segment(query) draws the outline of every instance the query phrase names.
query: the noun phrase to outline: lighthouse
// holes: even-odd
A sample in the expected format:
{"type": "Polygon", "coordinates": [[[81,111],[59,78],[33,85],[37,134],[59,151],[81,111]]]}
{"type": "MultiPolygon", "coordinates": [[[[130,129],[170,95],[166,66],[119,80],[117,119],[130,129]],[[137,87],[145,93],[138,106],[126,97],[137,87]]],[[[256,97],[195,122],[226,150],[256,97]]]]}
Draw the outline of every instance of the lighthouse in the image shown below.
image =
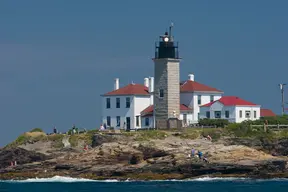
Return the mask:
{"type": "Polygon", "coordinates": [[[173,23],[169,28],[169,32],[167,31],[162,35],[161,35],[159,40],[155,46],[155,58],[153,58],[154,64],[154,110],[153,114],[154,118],[155,128],[159,129],[164,128],[168,128],[172,126],[168,124],[170,119],[178,120],[180,113],[180,71],[179,69],[180,61],[178,49],[178,43],[175,43],[172,34],[173,23]]]}

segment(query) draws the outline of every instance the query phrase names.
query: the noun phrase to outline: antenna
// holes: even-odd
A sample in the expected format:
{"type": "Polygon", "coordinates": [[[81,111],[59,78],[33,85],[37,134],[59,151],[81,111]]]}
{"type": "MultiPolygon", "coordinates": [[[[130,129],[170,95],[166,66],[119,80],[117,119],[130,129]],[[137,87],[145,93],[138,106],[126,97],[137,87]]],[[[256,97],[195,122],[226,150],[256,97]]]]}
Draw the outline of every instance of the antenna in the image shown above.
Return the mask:
{"type": "Polygon", "coordinates": [[[173,22],[171,22],[169,29],[169,36],[172,37],[172,29],[174,26],[173,22]]]}
{"type": "Polygon", "coordinates": [[[284,94],[284,86],[287,84],[283,83],[280,83],[279,85],[281,92],[281,100],[282,114],[283,116],[285,113],[285,109],[284,94]]]}

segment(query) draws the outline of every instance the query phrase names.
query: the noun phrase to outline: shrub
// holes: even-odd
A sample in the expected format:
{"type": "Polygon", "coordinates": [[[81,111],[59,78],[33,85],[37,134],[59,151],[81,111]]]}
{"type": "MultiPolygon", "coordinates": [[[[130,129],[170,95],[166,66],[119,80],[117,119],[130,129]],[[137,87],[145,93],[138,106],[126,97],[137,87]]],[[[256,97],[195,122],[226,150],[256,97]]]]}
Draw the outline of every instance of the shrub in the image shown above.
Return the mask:
{"type": "Polygon", "coordinates": [[[262,127],[253,127],[253,129],[250,125],[254,122],[250,121],[244,121],[241,123],[236,123],[230,124],[224,129],[227,131],[237,137],[247,137],[260,139],[263,138],[272,139],[275,137],[275,133],[272,131],[268,129],[265,133],[264,130],[262,127]]]}
{"type": "Polygon", "coordinates": [[[45,132],[40,128],[35,128],[30,131],[31,132],[45,132]]]}
{"type": "Polygon", "coordinates": [[[136,136],[135,140],[141,141],[153,139],[164,139],[166,137],[166,133],[164,131],[154,130],[146,130],[144,131],[138,131],[134,134],[136,134],[136,136]]]}
{"type": "Polygon", "coordinates": [[[209,135],[210,137],[211,135],[212,141],[217,141],[219,138],[220,140],[220,138],[222,134],[222,130],[221,129],[217,129],[213,128],[215,129],[211,129],[207,128],[209,129],[203,129],[202,134],[205,138],[206,137],[209,135]]]}
{"type": "Polygon", "coordinates": [[[224,127],[229,124],[229,121],[225,119],[210,119],[206,118],[204,119],[200,119],[199,121],[199,125],[202,126],[213,126],[220,127],[224,127]]]}

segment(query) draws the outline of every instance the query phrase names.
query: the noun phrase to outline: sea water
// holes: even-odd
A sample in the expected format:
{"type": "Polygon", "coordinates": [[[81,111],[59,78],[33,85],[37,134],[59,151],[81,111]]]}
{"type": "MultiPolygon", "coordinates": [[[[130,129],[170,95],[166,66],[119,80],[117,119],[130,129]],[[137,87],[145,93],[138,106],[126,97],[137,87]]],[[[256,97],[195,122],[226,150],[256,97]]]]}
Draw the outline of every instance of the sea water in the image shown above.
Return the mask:
{"type": "Polygon", "coordinates": [[[190,191],[197,192],[217,192],[221,191],[226,192],[271,192],[288,191],[288,180],[282,179],[262,180],[258,180],[239,178],[222,178],[216,179],[207,177],[198,179],[181,181],[176,180],[166,181],[118,181],[114,180],[98,181],[83,179],[76,179],[65,177],[56,177],[58,176],[48,179],[30,179],[22,181],[0,181],[0,192],[95,192],[123,192],[121,191],[127,192],[131,191],[136,192],[174,192],[178,191],[186,192],[190,191]]]}

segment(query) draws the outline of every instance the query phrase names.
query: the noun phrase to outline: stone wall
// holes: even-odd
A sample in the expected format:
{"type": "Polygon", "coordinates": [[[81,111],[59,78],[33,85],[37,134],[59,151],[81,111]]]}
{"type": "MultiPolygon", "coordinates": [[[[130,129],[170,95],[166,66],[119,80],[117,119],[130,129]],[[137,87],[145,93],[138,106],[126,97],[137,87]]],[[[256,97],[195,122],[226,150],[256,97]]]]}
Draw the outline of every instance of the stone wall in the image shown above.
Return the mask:
{"type": "Polygon", "coordinates": [[[156,59],[154,65],[154,102],[155,120],[156,128],[167,128],[167,119],[172,115],[175,110],[176,113],[176,117],[179,118],[180,110],[180,82],[179,61],[181,60],[175,59],[156,59]],[[164,89],[164,97],[160,99],[160,89],[164,89]]]}

